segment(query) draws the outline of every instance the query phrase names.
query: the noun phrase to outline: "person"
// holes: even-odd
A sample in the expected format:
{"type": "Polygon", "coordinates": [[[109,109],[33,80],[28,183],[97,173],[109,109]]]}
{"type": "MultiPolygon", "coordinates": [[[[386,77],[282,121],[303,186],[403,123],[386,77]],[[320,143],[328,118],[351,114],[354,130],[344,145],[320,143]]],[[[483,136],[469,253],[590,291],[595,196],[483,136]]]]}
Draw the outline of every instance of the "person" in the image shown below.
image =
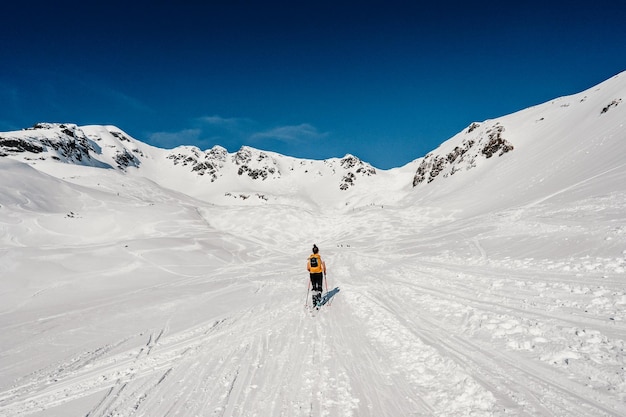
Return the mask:
{"type": "Polygon", "coordinates": [[[312,298],[313,306],[319,309],[319,305],[322,298],[322,284],[326,274],[326,266],[319,253],[319,249],[314,243],[312,250],[313,253],[307,258],[307,269],[310,274],[310,281],[312,288],[312,298]]]}

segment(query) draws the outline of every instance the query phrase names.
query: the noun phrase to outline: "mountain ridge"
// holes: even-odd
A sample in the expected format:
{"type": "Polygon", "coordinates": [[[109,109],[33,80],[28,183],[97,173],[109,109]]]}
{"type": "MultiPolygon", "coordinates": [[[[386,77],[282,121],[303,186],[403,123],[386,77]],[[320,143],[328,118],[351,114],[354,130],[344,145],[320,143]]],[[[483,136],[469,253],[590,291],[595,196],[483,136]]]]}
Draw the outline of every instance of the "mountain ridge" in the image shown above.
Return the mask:
{"type": "MultiPolygon", "coordinates": [[[[471,124],[428,154],[398,168],[380,170],[351,154],[338,158],[319,160],[302,159],[244,146],[233,153],[218,144],[204,151],[195,146],[184,145],[171,149],[161,149],[135,139],[116,126],[108,125],[79,125],[68,123],[39,123],[30,128],[11,132],[0,132],[0,156],[23,161],[51,173],[55,170],[49,163],[62,163],[101,169],[112,169],[126,175],[143,176],[161,185],[213,203],[228,204],[304,203],[309,207],[363,205],[398,201],[417,193],[421,195],[443,194],[466,187],[465,183],[475,177],[517,167],[523,176],[523,165],[515,162],[521,158],[555,160],[570,147],[588,148],[588,143],[604,133],[620,136],[625,134],[626,106],[621,104],[626,93],[626,77],[621,73],[585,91],[556,99],[504,116],[471,124]],[[474,173],[463,175],[464,181],[452,181],[461,171],[474,173]],[[302,196],[307,194],[319,196],[311,198],[302,196]],[[440,184],[433,188],[430,183],[440,184]]],[[[598,157],[610,159],[622,149],[617,144],[614,152],[606,152],[598,157]]]]}

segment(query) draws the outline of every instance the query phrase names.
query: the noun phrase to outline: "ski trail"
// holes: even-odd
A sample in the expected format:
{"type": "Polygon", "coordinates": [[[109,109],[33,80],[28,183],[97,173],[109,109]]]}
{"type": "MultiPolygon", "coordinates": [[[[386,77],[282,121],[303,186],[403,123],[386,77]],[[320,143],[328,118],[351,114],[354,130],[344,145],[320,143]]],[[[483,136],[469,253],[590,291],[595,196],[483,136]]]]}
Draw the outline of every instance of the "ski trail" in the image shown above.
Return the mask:
{"type": "MultiPolygon", "coordinates": [[[[463,416],[469,412],[473,415],[491,415],[495,400],[490,392],[484,388],[451,359],[423,340],[410,324],[401,322],[385,305],[372,296],[357,293],[346,297],[357,306],[355,313],[359,318],[368,322],[367,336],[370,344],[375,345],[380,352],[386,352],[390,362],[387,367],[393,372],[377,376],[376,380],[392,378],[396,381],[392,386],[407,386],[410,394],[404,397],[406,402],[404,412],[411,410],[425,416],[430,415],[463,416]]],[[[395,396],[396,403],[404,401],[395,396]]]]}
{"type": "MultiPolygon", "coordinates": [[[[517,355],[513,355],[487,344],[473,342],[459,334],[449,333],[443,338],[441,329],[446,325],[439,320],[432,320],[428,315],[420,315],[420,319],[410,323],[415,333],[420,335],[425,342],[456,363],[498,398],[510,411],[515,410],[516,415],[550,415],[556,412],[560,415],[577,416],[587,416],[592,409],[594,415],[613,416],[618,415],[599,401],[584,401],[585,406],[581,408],[584,389],[574,383],[564,383],[562,377],[557,371],[541,365],[517,355]],[[499,381],[498,385],[492,382],[499,381]]],[[[406,317],[395,313],[405,310],[396,308],[399,304],[397,299],[384,304],[398,317],[406,317]]],[[[617,404],[607,398],[609,403],[617,404]]]]}
{"type": "MultiPolygon", "coordinates": [[[[564,372],[552,363],[531,354],[536,345],[548,344],[550,340],[558,341],[562,325],[581,326],[581,321],[568,315],[560,316],[546,314],[543,306],[535,313],[529,308],[536,303],[528,303],[531,294],[504,293],[510,300],[504,299],[498,302],[480,300],[480,296],[468,294],[468,273],[455,280],[444,268],[437,272],[442,276],[447,276],[445,284],[433,278],[432,266],[428,275],[413,270],[405,271],[385,286],[378,299],[396,317],[401,318],[427,343],[462,366],[495,396],[503,407],[517,415],[620,416],[625,407],[608,392],[599,391],[591,395],[589,385],[585,382],[586,374],[564,376],[564,372]],[[408,308],[407,304],[418,308],[408,308]]],[[[613,333],[615,328],[586,319],[587,325],[613,333]]],[[[610,350],[601,354],[606,358],[611,357],[610,350]]],[[[612,376],[607,372],[605,377],[609,382],[612,376]]],[[[612,368],[617,370],[620,366],[618,361],[612,368]]],[[[492,294],[486,300],[495,300],[492,294]]],[[[611,363],[605,359],[607,366],[611,363]]]]}
{"type": "MultiPolygon", "coordinates": [[[[342,246],[326,253],[330,277],[329,288],[342,288],[314,317],[301,306],[306,289],[306,272],[299,256],[268,255],[268,251],[254,246],[240,251],[231,263],[224,262],[205,275],[188,273],[169,258],[162,268],[153,268],[166,251],[139,250],[129,257],[164,275],[131,287],[119,294],[106,294],[65,309],[58,307],[22,319],[22,329],[7,320],[2,327],[14,335],[36,339],[40,346],[47,342],[61,344],[66,336],[81,333],[81,347],[56,350],[58,356],[3,386],[0,396],[0,417],[79,415],[93,417],[118,416],[220,416],[368,417],[395,416],[452,417],[468,416],[501,417],[581,417],[585,416],[616,417],[626,415],[623,390],[624,314],[617,308],[626,302],[620,277],[587,274],[584,287],[572,274],[545,271],[545,265],[531,260],[492,260],[488,239],[482,234],[455,232],[458,245],[466,248],[467,257],[442,255],[419,256],[425,245],[406,234],[398,237],[416,242],[402,254],[395,254],[398,244],[389,239],[371,251],[342,246]],[[90,327],[82,327],[83,316],[91,320],[90,327]]],[[[382,230],[390,233],[402,223],[398,218],[374,231],[367,228],[367,215],[357,229],[369,239],[382,230]]],[[[18,345],[5,358],[26,345],[18,345]]]]}
{"type": "MultiPolygon", "coordinates": [[[[144,381],[156,378],[158,386],[164,378],[164,373],[170,373],[168,369],[182,357],[201,346],[206,340],[208,334],[219,329],[221,322],[216,322],[179,334],[165,338],[156,350],[151,355],[145,354],[145,346],[110,356],[105,356],[103,351],[87,355],[87,359],[78,364],[76,360],[71,361],[75,366],[63,365],[47,374],[42,372],[40,379],[14,388],[0,395],[0,412],[6,415],[27,415],[44,408],[57,406],[84,396],[91,395],[104,389],[107,393],[106,397],[113,395],[119,401],[133,395],[123,393],[131,382],[137,380],[150,384],[144,381]],[[8,400],[13,401],[5,405],[8,400]]],[[[101,404],[108,402],[103,400],[101,404]]]]}
{"type": "MultiPolygon", "coordinates": [[[[624,335],[610,322],[570,311],[561,313],[553,307],[560,294],[553,292],[554,300],[545,296],[542,289],[552,281],[531,281],[535,276],[532,270],[516,272],[470,265],[458,266],[434,262],[394,265],[392,259],[353,252],[341,253],[341,264],[350,265],[341,269],[342,297],[354,317],[349,322],[362,322],[365,339],[359,345],[377,347],[378,351],[370,355],[382,362],[387,361],[404,380],[393,383],[410,391],[407,395],[395,395],[395,415],[410,414],[437,416],[471,415],[562,416],[582,417],[590,415],[617,417],[626,412],[624,405],[612,392],[612,385],[623,383],[618,375],[623,364],[619,351],[624,335]],[[583,355],[605,363],[599,369],[588,369],[571,360],[583,355]],[[563,329],[571,326],[572,340],[563,339],[563,329]],[[403,397],[420,399],[420,404],[403,403],[403,397]],[[372,271],[385,270],[384,279],[379,279],[372,271]],[[536,348],[540,355],[533,354],[536,348]]],[[[391,373],[380,370],[368,380],[389,381],[391,373]]],[[[563,300],[570,291],[559,275],[554,282],[556,288],[563,287],[563,300]]],[[[384,387],[377,386],[367,392],[384,393],[384,387]]],[[[473,241],[485,259],[487,252],[473,241]]],[[[368,363],[364,353],[359,362],[368,363]]],[[[621,292],[613,292],[618,300],[621,292]]],[[[597,294],[610,293],[600,289],[597,294]]]]}
{"type": "Polygon", "coordinates": [[[626,164],[621,164],[610,169],[606,170],[575,183],[550,194],[538,199],[519,208],[517,212],[521,214],[524,211],[541,204],[546,201],[566,192],[577,188],[600,177],[602,177],[612,172],[622,170],[626,165],[626,164]]]}
{"type": "Polygon", "coordinates": [[[354,399],[351,395],[349,378],[337,358],[327,329],[330,325],[324,311],[314,318],[304,311],[299,300],[286,303],[273,303],[273,298],[286,299],[283,293],[290,285],[276,281],[276,285],[258,286],[255,300],[259,301],[239,311],[204,322],[183,331],[172,332],[168,323],[146,334],[142,345],[116,353],[125,345],[123,340],[113,347],[80,355],[81,360],[69,358],[66,363],[53,368],[39,370],[37,378],[29,378],[0,394],[0,416],[28,416],[43,410],[72,410],[85,399],[93,398],[92,406],[81,413],[90,417],[144,415],[186,416],[191,415],[240,416],[353,416],[354,399]]]}

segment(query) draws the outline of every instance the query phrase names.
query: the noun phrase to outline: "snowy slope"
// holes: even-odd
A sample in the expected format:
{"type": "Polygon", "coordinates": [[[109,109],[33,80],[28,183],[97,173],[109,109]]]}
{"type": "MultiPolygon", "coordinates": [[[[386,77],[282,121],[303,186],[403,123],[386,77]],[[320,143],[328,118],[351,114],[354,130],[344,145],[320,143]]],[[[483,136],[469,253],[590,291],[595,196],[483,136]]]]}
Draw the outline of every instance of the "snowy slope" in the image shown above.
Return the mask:
{"type": "Polygon", "coordinates": [[[53,174],[68,168],[58,167],[59,163],[72,164],[71,170],[76,166],[89,166],[120,171],[130,176],[147,178],[163,186],[218,204],[296,204],[314,207],[327,206],[354,194],[354,188],[365,188],[370,178],[376,178],[377,170],[353,155],[321,161],[304,160],[259,150],[244,146],[235,153],[228,153],[226,149],[216,146],[206,152],[192,146],[183,146],[169,150],[155,148],[133,138],[115,126],[78,126],[71,124],[40,123],[31,128],[20,131],[0,133],[0,155],[35,165],[40,169],[53,174]]]}
{"type": "Polygon", "coordinates": [[[531,202],[563,192],[563,185],[576,187],[582,182],[600,182],[612,177],[611,172],[623,170],[624,143],[626,115],[626,105],[621,103],[626,95],[626,74],[622,73],[584,92],[561,98],[496,119],[473,124],[443,144],[424,158],[414,179],[417,191],[422,195],[427,194],[431,199],[442,195],[445,200],[449,193],[460,194],[459,201],[466,202],[474,191],[473,183],[483,190],[488,189],[496,198],[482,199],[489,210],[493,212],[494,205],[503,206],[525,200],[531,202]],[[439,183],[440,187],[428,187],[428,180],[439,183]],[[420,171],[426,172],[420,177],[420,171]]]}
{"type": "Polygon", "coordinates": [[[313,162],[247,148],[231,155],[219,146],[205,152],[188,146],[166,151],[145,145],[112,126],[41,125],[38,129],[0,134],[0,239],[0,416],[622,416],[626,413],[626,171],[623,160],[626,153],[626,72],[587,91],[474,125],[405,167],[381,172],[351,157],[313,162]],[[303,305],[308,301],[305,260],[314,241],[328,265],[328,288],[333,294],[332,303],[313,315],[303,305]],[[324,193],[312,199],[314,189],[324,193]]]}

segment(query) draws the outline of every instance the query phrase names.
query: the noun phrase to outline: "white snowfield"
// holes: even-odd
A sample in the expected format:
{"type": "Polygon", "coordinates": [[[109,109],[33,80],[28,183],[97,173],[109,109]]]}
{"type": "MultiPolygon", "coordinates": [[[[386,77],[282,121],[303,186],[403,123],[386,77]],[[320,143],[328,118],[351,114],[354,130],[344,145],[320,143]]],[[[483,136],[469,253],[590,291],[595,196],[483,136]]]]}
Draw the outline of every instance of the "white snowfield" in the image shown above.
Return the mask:
{"type": "MultiPolygon", "coordinates": [[[[339,160],[307,161],[266,153],[278,169],[263,179],[238,174],[222,151],[222,166],[211,179],[167,158],[173,151],[157,149],[130,138],[120,143],[117,127],[76,126],[94,145],[90,159],[50,158],[51,152],[9,152],[0,162],[0,416],[376,416],[560,416],[567,417],[626,416],[626,102],[626,72],[591,89],[474,126],[447,141],[429,157],[442,156],[439,173],[413,187],[415,172],[429,158],[373,175],[358,175],[341,191],[339,160]],[[314,242],[328,266],[328,290],[338,288],[330,302],[314,315],[306,308],[308,275],[304,264],[314,242]],[[497,128],[512,150],[486,158],[473,147],[459,159],[445,157],[472,138],[477,146],[497,128]],[[137,156],[134,164],[121,168],[110,162],[121,145],[137,156]]],[[[20,131],[0,136],[27,137],[40,131],[20,131]]]]}

